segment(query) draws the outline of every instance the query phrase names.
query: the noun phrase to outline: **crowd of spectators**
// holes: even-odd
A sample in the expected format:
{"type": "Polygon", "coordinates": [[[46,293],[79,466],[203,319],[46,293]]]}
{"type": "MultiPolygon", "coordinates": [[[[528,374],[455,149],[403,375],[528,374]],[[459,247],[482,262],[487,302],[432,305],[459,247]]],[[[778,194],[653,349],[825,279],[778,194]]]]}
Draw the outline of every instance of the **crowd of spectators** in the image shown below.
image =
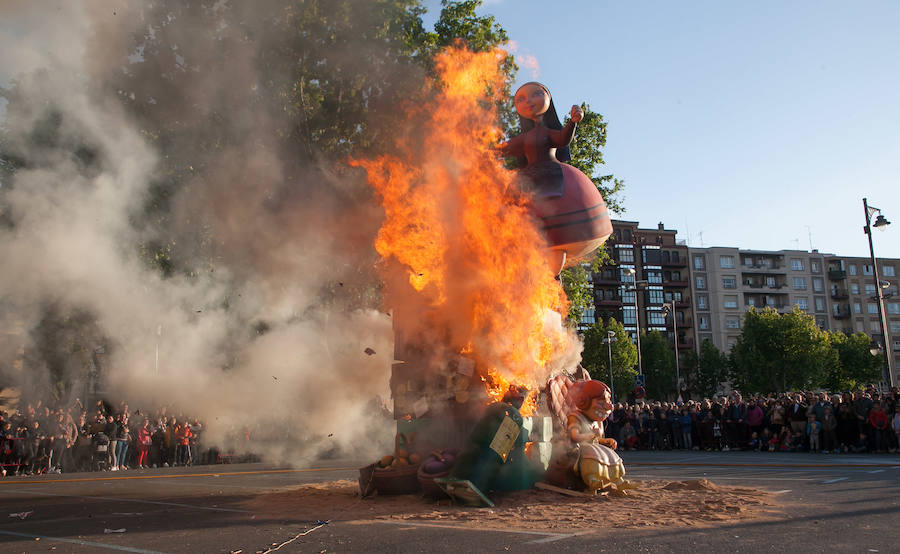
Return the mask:
{"type": "Polygon", "coordinates": [[[606,436],[617,439],[620,449],[729,451],[744,450],[769,452],[860,453],[900,453],[900,388],[883,395],[870,386],[868,389],[838,394],[803,392],[786,393],[744,398],[737,392],[709,399],[667,402],[618,403],[606,424],[606,436]]]}
{"type": "Polygon", "coordinates": [[[198,418],[168,414],[164,407],[152,413],[132,412],[124,401],[117,408],[101,400],[88,409],[78,399],[70,407],[51,407],[38,402],[11,413],[0,411],[0,477],[15,474],[32,474],[106,470],[119,471],[135,468],[184,466],[220,462],[222,458],[217,449],[204,446],[204,426],[198,418]]]}

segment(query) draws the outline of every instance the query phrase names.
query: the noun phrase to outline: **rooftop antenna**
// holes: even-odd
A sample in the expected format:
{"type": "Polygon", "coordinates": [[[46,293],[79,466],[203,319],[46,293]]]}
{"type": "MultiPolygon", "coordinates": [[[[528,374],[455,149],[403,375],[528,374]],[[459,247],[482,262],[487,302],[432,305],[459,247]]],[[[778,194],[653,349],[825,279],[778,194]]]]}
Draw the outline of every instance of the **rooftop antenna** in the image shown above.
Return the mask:
{"type": "Polygon", "coordinates": [[[811,229],[812,228],[808,225],[804,226],[807,228],[809,241],[810,252],[814,251],[813,245],[811,229]]]}
{"type": "Polygon", "coordinates": [[[703,231],[699,231],[698,234],[698,235],[700,242],[700,247],[702,248],[704,247],[703,236],[703,231]]]}

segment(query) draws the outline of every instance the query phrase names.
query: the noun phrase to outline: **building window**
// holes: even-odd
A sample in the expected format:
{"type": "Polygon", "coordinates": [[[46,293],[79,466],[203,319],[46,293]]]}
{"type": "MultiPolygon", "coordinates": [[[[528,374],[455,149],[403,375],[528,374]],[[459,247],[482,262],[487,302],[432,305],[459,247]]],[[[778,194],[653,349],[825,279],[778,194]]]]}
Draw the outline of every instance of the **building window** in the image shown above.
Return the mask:
{"type": "Polygon", "coordinates": [[[595,307],[587,307],[582,317],[581,323],[584,325],[592,325],[596,322],[595,319],[595,307]]]}
{"type": "Polygon", "coordinates": [[[885,265],[887,266],[883,266],[882,271],[883,276],[886,276],[891,277],[895,276],[895,270],[894,266],[893,266],[885,265]]]}
{"type": "Polygon", "coordinates": [[[875,285],[873,284],[865,284],[865,294],[869,296],[874,296],[876,292],[875,285]]]}
{"type": "Polygon", "coordinates": [[[621,299],[624,304],[634,304],[635,300],[635,294],[636,294],[634,289],[627,289],[622,292],[621,299]]]}
{"type": "Polygon", "coordinates": [[[872,266],[867,264],[863,266],[863,275],[870,276],[873,274],[872,266]]]}
{"type": "Polygon", "coordinates": [[[708,297],[705,295],[698,295],[697,298],[697,308],[703,310],[707,310],[708,308],[708,297]]]}
{"type": "Polygon", "coordinates": [[[765,278],[766,284],[766,286],[770,288],[776,288],[776,281],[774,277],[769,276],[765,278]]]}
{"type": "Polygon", "coordinates": [[[616,250],[618,261],[624,263],[634,263],[635,260],[633,247],[630,245],[616,245],[616,250]]]}
{"type": "Polygon", "coordinates": [[[802,277],[793,277],[792,280],[793,285],[793,289],[798,290],[805,290],[807,287],[806,283],[806,279],[802,277]]]}
{"type": "Polygon", "coordinates": [[[695,278],[696,288],[701,290],[706,289],[705,278],[701,276],[698,276],[695,278]]]}
{"type": "Polygon", "coordinates": [[[878,307],[876,303],[870,303],[872,302],[868,303],[867,304],[867,313],[872,314],[877,314],[878,312],[878,307]]]}
{"type": "Polygon", "coordinates": [[[664,300],[663,299],[663,290],[659,289],[649,289],[648,292],[648,303],[653,304],[662,304],[664,300]]]}
{"type": "Polygon", "coordinates": [[[892,302],[887,304],[887,313],[893,315],[900,315],[900,303],[896,302],[892,302]]]}
{"type": "Polygon", "coordinates": [[[739,329],[740,327],[739,319],[734,317],[730,317],[726,318],[726,328],[731,329],[739,329]]]}
{"type": "Polygon", "coordinates": [[[618,278],[620,282],[625,283],[633,283],[635,279],[636,275],[633,273],[627,273],[626,270],[634,271],[634,266],[627,266],[625,267],[620,267],[618,271],[618,278]]]}
{"type": "Polygon", "coordinates": [[[646,276],[649,283],[658,284],[664,283],[663,282],[662,270],[650,270],[646,272],[646,276]]]}
{"type": "Polygon", "coordinates": [[[857,269],[855,264],[850,264],[848,267],[848,271],[849,275],[853,276],[857,275],[857,269]]]}
{"type": "Polygon", "coordinates": [[[876,320],[870,320],[870,332],[874,334],[878,334],[881,332],[881,328],[880,321],[876,320]]]}
{"type": "Polygon", "coordinates": [[[890,324],[890,329],[891,333],[900,333],[900,321],[891,321],[890,324]]]}
{"type": "Polygon", "coordinates": [[[856,314],[860,314],[862,313],[861,304],[862,303],[856,302],[853,304],[854,308],[854,313],[856,314]]]}
{"type": "Polygon", "coordinates": [[[858,295],[860,291],[859,286],[857,283],[851,283],[850,288],[851,293],[855,295],[858,295]]]}
{"type": "Polygon", "coordinates": [[[815,297],[814,301],[815,303],[815,309],[817,312],[821,312],[825,311],[825,299],[822,297],[815,297]]]}
{"type": "Polygon", "coordinates": [[[636,326],[636,309],[632,306],[624,306],[622,311],[623,319],[623,325],[630,326],[636,326]]]}
{"type": "Polygon", "coordinates": [[[804,311],[808,311],[808,299],[806,298],[797,298],[795,303],[798,308],[804,311]]]}
{"type": "Polygon", "coordinates": [[[728,309],[736,309],[738,306],[737,299],[737,295],[726,295],[724,299],[724,307],[728,309]]]}
{"type": "Polygon", "coordinates": [[[795,271],[801,271],[804,269],[803,265],[803,261],[802,259],[792,258],[791,261],[791,269],[795,271]]]}
{"type": "Polygon", "coordinates": [[[894,340],[892,344],[893,344],[893,351],[898,352],[896,351],[900,351],[900,340],[894,340]]]}
{"type": "Polygon", "coordinates": [[[747,267],[753,267],[753,258],[751,257],[744,257],[743,260],[743,265],[747,267]]]}
{"type": "Polygon", "coordinates": [[[699,317],[698,315],[699,324],[699,328],[703,330],[705,330],[709,328],[708,317],[704,315],[700,315],[699,317]]]}
{"type": "Polygon", "coordinates": [[[723,288],[728,289],[736,289],[736,278],[733,276],[728,276],[722,278],[722,284],[723,288]]]}
{"type": "Polygon", "coordinates": [[[824,288],[824,283],[823,279],[816,277],[815,276],[812,280],[813,288],[814,292],[823,292],[824,288]]]}
{"type": "Polygon", "coordinates": [[[724,269],[729,269],[734,268],[734,256],[728,256],[722,255],[724,256],[720,256],[720,267],[724,269]]]}
{"type": "Polygon", "coordinates": [[[681,281],[681,276],[680,271],[672,271],[671,276],[671,280],[674,281],[681,281]]]}
{"type": "Polygon", "coordinates": [[[820,273],[821,271],[821,265],[820,260],[811,260],[810,263],[810,268],[811,272],[816,273],[820,273]]]}
{"type": "Polygon", "coordinates": [[[665,317],[661,311],[652,311],[648,312],[649,320],[649,325],[654,326],[665,326],[665,317]]]}
{"type": "Polygon", "coordinates": [[[695,270],[705,270],[705,260],[704,256],[700,255],[695,255],[693,258],[693,265],[695,270]]]}
{"type": "Polygon", "coordinates": [[[643,246],[642,251],[642,259],[645,264],[657,265],[661,264],[661,251],[659,246],[643,246]]]}
{"type": "Polygon", "coordinates": [[[747,303],[746,301],[747,306],[755,307],[756,305],[756,299],[752,297],[747,297],[747,303]]]}

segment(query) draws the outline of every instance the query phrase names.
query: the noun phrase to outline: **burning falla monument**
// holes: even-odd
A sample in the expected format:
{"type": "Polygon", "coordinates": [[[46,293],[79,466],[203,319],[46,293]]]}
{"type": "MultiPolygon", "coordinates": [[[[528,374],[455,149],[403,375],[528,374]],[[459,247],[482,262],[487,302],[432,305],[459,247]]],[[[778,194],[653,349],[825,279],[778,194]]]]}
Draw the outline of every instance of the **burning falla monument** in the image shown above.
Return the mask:
{"type": "MultiPolygon", "coordinates": [[[[365,169],[386,214],[374,245],[384,260],[385,301],[393,316],[396,355],[390,382],[399,432],[414,431],[421,450],[450,446],[460,447],[486,407],[513,388],[529,390],[521,411],[528,416],[538,409],[537,395],[552,375],[577,366],[582,348],[574,332],[563,324],[568,303],[557,276],[565,251],[583,255],[587,241],[595,248],[612,232],[605,205],[594,185],[584,191],[571,182],[570,168],[559,170],[554,149],[534,155],[528,136],[503,145],[513,155],[524,154],[535,175],[550,175],[549,192],[533,181],[523,184],[520,173],[506,169],[497,144],[500,138],[495,107],[506,90],[498,63],[506,53],[499,51],[477,53],[451,48],[437,57],[437,80],[429,84],[426,101],[409,106],[405,119],[415,124],[397,130],[394,153],[373,159],[358,159],[355,164],[365,169]],[[559,198],[568,194],[568,206],[559,198]]],[[[548,92],[546,106],[528,107],[522,115],[542,120],[551,103],[548,92]]],[[[553,141],[574,125],[551,131],[553,141]]],[[[573,107],[573,119],[581,119],[573,107]]]]}

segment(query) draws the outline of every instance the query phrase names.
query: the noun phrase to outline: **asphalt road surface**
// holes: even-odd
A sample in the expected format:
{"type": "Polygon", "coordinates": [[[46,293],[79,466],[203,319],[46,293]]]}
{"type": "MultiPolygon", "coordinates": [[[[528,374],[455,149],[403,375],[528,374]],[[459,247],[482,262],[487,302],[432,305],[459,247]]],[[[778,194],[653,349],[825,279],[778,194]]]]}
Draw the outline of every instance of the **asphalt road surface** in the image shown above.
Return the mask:
{"type": "Polygon", "coordinates": [[[772,491],[785,501],[783,516],[777,521],[745,521],[712,527],[623,529],[584,534],[574,534],[516,530],[479,530],[447,524],[381,522],[369,523],[300,521],[288,514],[278,520],[257,520],[241,503],[249,497],[295,484],[357,478],[359,463],[339,461],[302,469],[287,469],[258,464],[206,466],[107,473],[86,473],[0,479],[0,552],[241,552],[248,554],[274,549],[280,552],[665,552],[900,552],[900,455],[875,456],[681,452],[628,452],[623,455],[631,478],[677,480],[706,478],[715,483],[748,486],[772,491]],[[26,512],[25,518],[6,516],[26,512]]]}

